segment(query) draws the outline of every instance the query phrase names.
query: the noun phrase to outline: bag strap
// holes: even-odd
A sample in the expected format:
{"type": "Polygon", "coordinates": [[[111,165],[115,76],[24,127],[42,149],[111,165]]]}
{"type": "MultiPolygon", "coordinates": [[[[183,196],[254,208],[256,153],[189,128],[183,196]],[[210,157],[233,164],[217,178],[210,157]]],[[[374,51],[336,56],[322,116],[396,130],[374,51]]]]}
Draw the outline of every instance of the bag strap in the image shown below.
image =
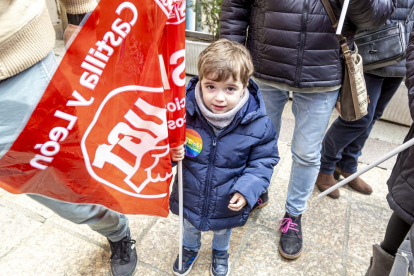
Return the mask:
{"type": "MultiPolygon", "coordinates": [[[[321,0],[322,3],[332,23],[332,27],[336,30],[338,26],[338,20],[337,20],[332,8],[331,4],[330,4],[329,0],[321,0]]],[[[337,37],[340,43],[342,52],[344,54],[344,58],[346,54],[350,54],[350,52],[349,48],[347,44],[347,40],[342,34],[338,34],[337,37]]]]}
{"type": "Polygon", "coordinates": [[[412,15],[414,9],[414,5],[413,5],[405,21],[404,27],[405,26],[409,23],[411,15],[412,15]]]}

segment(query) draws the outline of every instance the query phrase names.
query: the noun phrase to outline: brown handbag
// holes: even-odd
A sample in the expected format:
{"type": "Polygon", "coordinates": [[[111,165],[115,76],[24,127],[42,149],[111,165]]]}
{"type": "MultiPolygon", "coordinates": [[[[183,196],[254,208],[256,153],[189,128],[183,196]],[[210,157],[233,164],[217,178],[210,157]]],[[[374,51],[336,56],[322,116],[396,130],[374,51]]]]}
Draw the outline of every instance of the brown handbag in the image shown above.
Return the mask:
{"type": "MultiPolygon", "coordinates": [[[[337,35],[344,60],[344,75],[341,89],[340,90],[340,94],[337,105],[339,105],[338,110],[342,119],[346,121],[354,121],[359,119],[368,114],[368,102],[366,85],[364,77],[362,57],[358,53],[358,48],[354,43],[355,51],[350,50],[347,44],[347,39],[341,34],[337,35]]],[[[321,0],[333,25],[331,26],[336,30],[338,23],[329,1],[330,0],[321,0]]]]}

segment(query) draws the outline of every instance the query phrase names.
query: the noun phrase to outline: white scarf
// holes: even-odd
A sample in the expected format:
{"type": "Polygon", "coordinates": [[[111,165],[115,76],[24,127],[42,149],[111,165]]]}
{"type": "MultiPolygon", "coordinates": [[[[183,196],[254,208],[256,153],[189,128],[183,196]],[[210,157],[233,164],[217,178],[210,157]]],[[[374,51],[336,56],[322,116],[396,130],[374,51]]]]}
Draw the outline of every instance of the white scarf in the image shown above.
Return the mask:
{"type": "Polygon", "coordinates": [[[223,128],[229,125],[233,120],[236,114],[245,104],[249,98],[249,92],[247,88],[245,90],[238,104],[232,109],[225,113],[220,114],[216,114],[211,111],[206,107],[202,97],[202,91],[200,86],[200,82],[197,82],[195,89],[195,96],[197,104],[203,116],[214,126],[218,128],[223,128]]]}

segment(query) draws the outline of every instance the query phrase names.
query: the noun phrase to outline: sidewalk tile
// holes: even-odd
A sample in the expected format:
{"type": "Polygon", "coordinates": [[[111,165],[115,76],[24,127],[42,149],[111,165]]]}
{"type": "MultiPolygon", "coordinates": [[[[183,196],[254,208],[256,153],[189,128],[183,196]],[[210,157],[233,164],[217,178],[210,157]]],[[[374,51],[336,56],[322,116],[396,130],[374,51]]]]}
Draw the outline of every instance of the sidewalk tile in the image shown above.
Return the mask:
{"type": "Polygon", "coordinates": [[[347,271],[347,275],[350,276],[365,276],[367,270],[369,266],[369,259],[366,260],[368,261],[364,264],[358,261],[350,259],[350,256],[348,255],[347,271]]]}
{"type": "Polygon", "coordinates": [[[369,205],[366,205],[358,202],[354,202],[351,207],[351,212],[349,224],[349,232],[348,253],[352,256],[361,260],[368,260],[372,254],[372,244],[378,244],[383,240],[388,220],[393,211],[369,205]]]}
{"type": "MultiPolygon", "coordinates": [[[[84,236],[102,244],[104,246],[109,246],[106,238],[97,232],[93,231],[89,226],[85,225],[79,225],[71,222],[56,215],[51,218],[46,222],[58,225],[64,228],[84,236]]],[[[154,218],[147,216],[128,216],[131,233],[133,239],[140,235],[142,231],[154,218]]]]}
{"type": "MultiPolygon", "coordinates": [[[[0,258],[7,254],[12,249],[17,246],[34,232],[42,226],[41,222],[31,219],[22,214],[11,209],[0,205],[0,225],[3,227],[0,227],[0,258]]],[[[1,273],[0,274],[5,275],[1,273]]]]}
{"type": "Polygon", "coordinates": [[[27,276],[52,275],[107,275],[110,269],[109,262],[110,252],[75,237],[61,230],[49,226],[45,226],[24,244],[20,245],[17,249],[5,256],[0,263],[0,270],[2,275],[23,275],[27,276]]]}
{"type": "MultiPolygon", "coordinates": [[[[171,215],[166,219],[159,219],[143,239],[137,246],[138,256],[139,260],[168,273],[171,273],[173,264],[178,254],[179,221],[177,216],[169,214],[171,215]]],[[[209,270],[211,262],[211,243],[213,236],[212,232],[202,232],[200,255],[190,275],[209,275],[209,270]]],[[[229,253],[232,257],[235,255],[237,251],[247,227],[247,226],[239,228],[233,229],[229,253]]]]}
{"type": "Polygon", "coordinates": [[[1,196],[2,198],[3,199],[7,201],[17,205],[21,207],[37,214],[41,216],[46,219],[52,217],[55,213],[49,209],[41,204],[35,201],[26,195],[24,194],[18,194],[18,195],[5,192],[5,194],[1,196]]]}
{"type": "MultiPolygon", "coordinates": [[[[388,203],[386,199],[386,195],[388,194],[388,190],[387,181],[391,173],[391,170],[387,170],[376,167],[360,176],[362,179],[372,186],[374,192],[370,195],[364,195],[360,193],[353,191],[352,194],[352,200],[360,202],[372,204],[378,206],[378,207],[389,208],[388,203]]],[[[359,166],[359,170],[364,166],[359,166]]]]}
{"type": "Polygon", "coordinates": [[[333,199],[329,197],[318,198],[319,191],[316,187],[309,201],[307,210],[303,215],[302,221],[303,223],[303,233],[305,241],[308,241],[341,253],[344,241],[344,234],[346,226],[346,218],[347,200],[344,194],[348,191],[340,189],[342,196],[338,199],[333,199]]]}
{"type": "Polygon", "coordinates": [[[305,244],[303,250],[302,256],[296,260],[286,260],[278,253],[278,240],[275,233],[261,227],[256,227],[249,238],[246,247],[241,256],[233,275],[322,275],[340,275],[342,269],[341,260],[341,256],[332,253],[328,253],[321,249],[305,244]]]}

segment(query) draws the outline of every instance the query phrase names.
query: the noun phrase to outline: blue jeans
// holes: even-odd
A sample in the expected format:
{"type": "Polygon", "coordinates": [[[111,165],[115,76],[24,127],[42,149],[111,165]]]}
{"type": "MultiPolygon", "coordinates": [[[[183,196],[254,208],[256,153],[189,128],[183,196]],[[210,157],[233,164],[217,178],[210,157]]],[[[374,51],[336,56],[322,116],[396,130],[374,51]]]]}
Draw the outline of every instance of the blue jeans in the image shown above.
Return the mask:
{"type": "MultiPolygon", "coordinates": [[[[4,80],[0,81],[0,158],[4,155],[22,131],[42,96],[57,67],[57,63],[52,52],[42,60],[31,67],[14,76],[4,80]]],[[[128,229],[128,219],[123,215],[100,205],[86,204],[78,204],[63,202],[38,195],[29,195],[29,197],[46,206],[60,216],[68,220],[77,224],[86,224],[93,230],[103,235],[114,242],[118,241],[125,237],[128,229]]]]}
{"type": "Polygon", "coordinates": [[[356,121],[348,122],[339,117],[336,120],[331,126],[324,138],[322,149],[321,166],[320,171],[325,174],[332,174],[336,166],[345,172],[354,174],[357,170],[358,158],[365,143],[377,119],[381,117],[386,107],[395,93],[398,89],[403,79],[402,77],[383,77],[365,73],[365,78],[370,102],[368,105],[368,114],[362,118],[356,121]]]}
{"type": "MultiPolygon", "coordinates": [[[[184,226],[183,241],[183,246],[190,250],[196,251],[198,252],[201,246],[201,232],[192,225],[188,220],[184,219],[183,226],[184,226]]],[[[232,233],[232,229],[225,229],[221,230],[213,231],[214,235],[212,244],[212,248],[219,251],[226,251],[229,249],[231,233],[232,233]]]]}
{"type": "MultiPolygon", "coordinates": [[[[292,154],[292,164],[285,209],[290,215],[297,216],[301,214],[306,210],[307,202],[313,190],[320,166],[320,157],[321,143],[338,96],[338,90],[318,93],[305,93],[293,92],[292,111],[295,117],[295,124],[291,150],[292,154]]],[[[289,99],[289,95],[288,91],[284,91],[264,84],[258,81],[264,100],[268,116],[270,117],[276,129],[278,137],[280,130],[282,113],[285,105],[289,99]]]]}

